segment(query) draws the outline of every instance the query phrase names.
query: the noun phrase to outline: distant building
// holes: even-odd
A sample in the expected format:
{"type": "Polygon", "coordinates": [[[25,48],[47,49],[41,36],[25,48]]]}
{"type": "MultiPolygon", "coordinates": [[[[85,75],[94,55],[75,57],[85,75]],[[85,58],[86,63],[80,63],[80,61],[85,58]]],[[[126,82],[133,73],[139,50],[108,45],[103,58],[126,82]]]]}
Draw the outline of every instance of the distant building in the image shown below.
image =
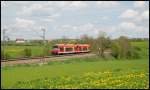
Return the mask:
{"type": "Polygon", "coordinates": [[[16,43],[25,43],[25,40],[20,38],[17,38],[16,41],[16,43]]]}

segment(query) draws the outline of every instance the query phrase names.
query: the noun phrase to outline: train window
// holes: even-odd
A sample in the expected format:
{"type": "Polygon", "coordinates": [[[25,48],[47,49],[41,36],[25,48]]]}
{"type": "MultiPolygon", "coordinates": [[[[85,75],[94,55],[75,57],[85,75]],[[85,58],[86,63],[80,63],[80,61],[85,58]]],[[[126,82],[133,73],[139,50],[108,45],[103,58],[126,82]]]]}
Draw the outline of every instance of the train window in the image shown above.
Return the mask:
{"type": "Polygon", "coordinates": [[[58,50],[58,46],[53,46],[54,51],[55,50],[58,50]]]}
{"type": "Polygon", "coordinates": [[[76,50],[78,50],[77,46],[75,49],[76,50]]]}
{"type": "Polygon", "coordinates": [[[84,46],[83,51],[86,51],[88,49],[85,47],[84,46]]]}
{"type": "Polygon", "coordinates": [[[53,46],[53,48],[58,48],[58,46],[53,46]]]}
{"type": "Polygon", "coordinates": [[[61,46],[60,51],[64,51],[64,48],[62,47],[61,46]]]}
{"type": "Polygon", "coordinates": [[[73,51],[73,48],[66,48],[66,51],[73,51]]]}
{"type": "Polygon", "coordinates": [[[83,48],[79,47],[79,50],[82,51],[82,49],[83,48]]]}

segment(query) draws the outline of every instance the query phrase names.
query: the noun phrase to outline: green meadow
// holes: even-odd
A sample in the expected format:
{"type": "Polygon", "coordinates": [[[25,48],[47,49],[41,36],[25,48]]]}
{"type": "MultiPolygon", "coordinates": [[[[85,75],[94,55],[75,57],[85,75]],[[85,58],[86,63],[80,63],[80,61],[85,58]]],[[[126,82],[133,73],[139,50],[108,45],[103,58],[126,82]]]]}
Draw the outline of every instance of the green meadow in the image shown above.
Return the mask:
{"type": "MultiPolygon", "coordinates": [[[[5,46],[5,53],[8,53],[9,54],[9,58],[17,58],[24,57],[24,49],[27,48],[31,49],[31,57],[38,56],[42,56],[43,54],[43,48],[45,47],[41,46],[5,46]]],[[[51,50],[51,46],[49,46],[49,50],[51,50]]]]}

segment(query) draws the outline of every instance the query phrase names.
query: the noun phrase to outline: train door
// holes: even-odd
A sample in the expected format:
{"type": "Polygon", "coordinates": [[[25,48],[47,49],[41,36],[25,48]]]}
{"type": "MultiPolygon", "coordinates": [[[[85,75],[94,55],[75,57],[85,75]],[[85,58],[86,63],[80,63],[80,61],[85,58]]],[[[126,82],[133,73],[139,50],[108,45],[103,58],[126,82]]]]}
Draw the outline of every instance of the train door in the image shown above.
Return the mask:
{"type": "Polygon", "coordinates": [[[59,47],[60,52],[64,52],[64,47],[59,47]]]}

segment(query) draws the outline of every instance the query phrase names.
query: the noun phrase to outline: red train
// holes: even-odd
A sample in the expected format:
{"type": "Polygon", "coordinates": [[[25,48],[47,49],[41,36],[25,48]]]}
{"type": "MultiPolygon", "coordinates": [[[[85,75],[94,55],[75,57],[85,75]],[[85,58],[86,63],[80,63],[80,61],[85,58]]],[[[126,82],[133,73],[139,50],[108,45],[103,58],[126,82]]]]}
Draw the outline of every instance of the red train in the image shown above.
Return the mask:
{"type": "Polygon", "coordinates": [[[53,49],[51,51],[52,54],[58,54],[56,55],[63,54],[76,53],[83,53],[90,52],[89,47],[90,49],[90,45],[88,44],[55,44],[57,45],[53,46],[53,49]]]}

